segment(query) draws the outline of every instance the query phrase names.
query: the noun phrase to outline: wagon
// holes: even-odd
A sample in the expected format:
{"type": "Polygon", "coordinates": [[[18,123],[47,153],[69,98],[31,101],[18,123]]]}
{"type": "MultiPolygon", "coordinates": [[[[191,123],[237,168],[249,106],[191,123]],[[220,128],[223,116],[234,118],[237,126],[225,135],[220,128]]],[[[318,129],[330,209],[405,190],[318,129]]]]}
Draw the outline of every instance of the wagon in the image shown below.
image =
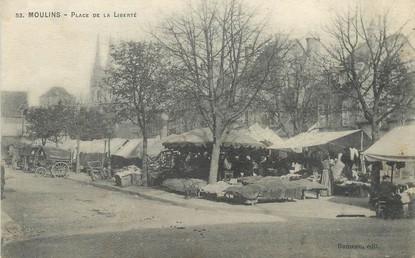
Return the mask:
{"type": "Polygon", "coordinates": [[[36,146],[31,148],[30,155],[28,159],[27,166],[30,171],[34,171],[36,174],[43,175],[49,174],[54,177],[67,177],[69,173],[70,166],[71,160],[71,156],[70,151],[56,147],[42,146],[36,146]]]}

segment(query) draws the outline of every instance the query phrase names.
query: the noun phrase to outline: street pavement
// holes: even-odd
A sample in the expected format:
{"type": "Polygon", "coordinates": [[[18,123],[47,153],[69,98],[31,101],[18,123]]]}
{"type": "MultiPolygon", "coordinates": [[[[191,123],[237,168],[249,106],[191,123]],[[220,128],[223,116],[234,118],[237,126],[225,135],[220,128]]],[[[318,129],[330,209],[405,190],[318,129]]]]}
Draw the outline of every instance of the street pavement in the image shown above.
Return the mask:
{"type": "Polygon", "coordinates": [[[149,187],[126,186],[122,187],[116,186],[113,181],[103,180],[93,181],[84,173],[71,173],[68,179],[106,189],[139,196],[150,200],[154,200],[184,207],[195,208],[205,210],[222,210],[249,213],[273,214],[278,216],[320,218],[335,218],[338,216],[344,216],[357,215],[367,217],[374,216],[374,212],[369,209],[368,204],[368,198],[340,197],[342,196],[324,197],[317,199],[298,200],[294,202],[270,203],[261,203],[254,206],[246,205],[234,204],[203,199],[193,198],[187,199],[182,195],[177,194],[163,190],[149,187]]]}
{"type": "Polygon", "coordinates": [[[68,179],[39,177],[7,169],[6,199],[2,201],[2,228],[8,228],[2,234],[4,244],[1,257],[334,257],[411,257],[415,252],[412,245],[415,241],[414,220],[383,221],[369,216],[374,214],[365,207],[366,199],[333,198],[312,199],[283,203],[267,203],[250,206],[228,204],[199,199],[186,199],[182,196],[151,188],[135,187],[114,188],[114,182],[98,182],[101,187],[95,187],[85,174],[71,174],[68,179]],[[338,214],[367,214],[365,218],[337,218],[338,214]],[[365,249],[340,248],[348,245],[363,245],[365,249]]]}

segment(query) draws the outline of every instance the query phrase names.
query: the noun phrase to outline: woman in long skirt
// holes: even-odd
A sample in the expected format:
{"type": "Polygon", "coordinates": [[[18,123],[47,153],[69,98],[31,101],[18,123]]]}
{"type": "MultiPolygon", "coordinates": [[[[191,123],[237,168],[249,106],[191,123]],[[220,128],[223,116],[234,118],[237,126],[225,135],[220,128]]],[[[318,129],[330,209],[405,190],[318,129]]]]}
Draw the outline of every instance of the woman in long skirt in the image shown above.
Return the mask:
{"type": "Polygon", "coordinates": [[[331,167],[332,163],[330,160],[328,155],[327,155],[322,162],[323,170],[321,180],[321,182],[319,182],[327,187],[327,196],[331,196],[333,192],[334,178],[333,171],[332,173],[331,167]]]}

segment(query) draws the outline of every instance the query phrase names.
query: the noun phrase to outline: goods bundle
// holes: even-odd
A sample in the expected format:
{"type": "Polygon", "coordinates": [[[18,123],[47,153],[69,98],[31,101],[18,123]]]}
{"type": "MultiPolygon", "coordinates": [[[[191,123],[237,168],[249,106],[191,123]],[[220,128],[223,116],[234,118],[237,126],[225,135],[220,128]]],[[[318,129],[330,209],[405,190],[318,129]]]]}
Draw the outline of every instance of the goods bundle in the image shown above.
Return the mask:
{"type": "Polygon", "coordinates": [[[225,190],[231,185],[223,181],[220,181],[213,184],[210,184],[205,186],[200,190],[204,193],[208,195],[212,195],[216,197],[219,197],[224,196],[225,192],[225,190]]]}
{"type": "Polygon", "coordinates": [[[225,191],[226,196],[234,198],[240,198],[246,200],[257,200],[261,192],[261,187],[260,187],[256,185],[246,185],[244,186],[232,186],[228,187],[225,191]]]}
{"type": "Polygon", "coordinates": [[[191,178],[175,178],[171,179],[167,179],[163,181],[162,185],[172,191],[182,193],[198,192],[201,189],[207,185],[207,184],[204,180],[191,178]]]}

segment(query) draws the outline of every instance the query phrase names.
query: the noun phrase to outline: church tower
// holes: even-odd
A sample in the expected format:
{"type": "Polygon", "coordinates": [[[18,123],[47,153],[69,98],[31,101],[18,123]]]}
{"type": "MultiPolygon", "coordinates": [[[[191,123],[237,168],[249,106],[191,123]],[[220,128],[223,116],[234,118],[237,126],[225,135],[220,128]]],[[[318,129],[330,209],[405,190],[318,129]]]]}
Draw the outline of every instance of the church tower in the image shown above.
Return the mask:
{"type": "MultiPolygon", "coordinates": [[[[109,91],[107,81],[108,76],[105,72],[105,69],[109,66],[107,65],[103,66],[101,58],[101,44],[99,34],[97,37],[96,51],[95,60],[91,76],[90,87],[90,94],[89,99],[92,104],[97,104],[109,101],[109,91]]],[[[110,62],[108,58],[107,63],[110,62]]]]}

